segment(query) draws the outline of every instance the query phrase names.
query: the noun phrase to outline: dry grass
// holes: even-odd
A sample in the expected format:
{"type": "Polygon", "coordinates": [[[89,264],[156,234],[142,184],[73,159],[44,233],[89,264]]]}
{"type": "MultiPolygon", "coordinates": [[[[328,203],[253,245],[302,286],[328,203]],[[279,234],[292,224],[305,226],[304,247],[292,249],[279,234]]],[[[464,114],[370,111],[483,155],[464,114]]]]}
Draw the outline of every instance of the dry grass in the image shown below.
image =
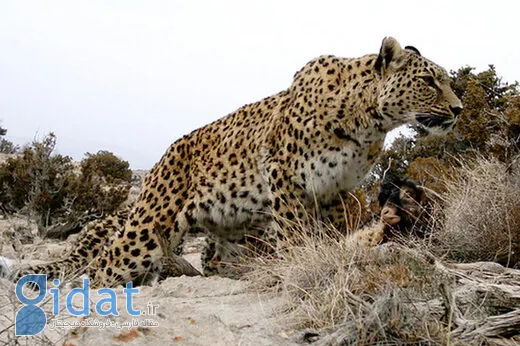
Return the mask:
{"type": "Polygon", "coordinates": [[[485,261],[495,261],[507,266],[518,267],[520,263],[520,172],[500,162],[483,158],[470,162],[463,162],[457,176],[446,182],[447,191],[443,195],[442,221],[433,236],[433,244],[432,251],[451,260],[462,262],[485,261]]]}
{"type": "MultiPolygon", "coordinates": [[[[0,248],[5,256],[7,251],[16,266],[27,261],[27,259],[48,259],[48,257],[58,256],[64,248],[57,246],[52,247],[52,251],[44,246],[24,246],[25,243],[37,243],[42,241],[37,236],[37,225],[26,218],[19,216],[11,216],[0,221],[0,248]]],[[[15,325],[14,327],[16,313],[22,306],[15,294],[15,284],[5,277],[0,276],[0,345],[48,345],[63,344],[63,339],[66,335],[66,331],[58,330],[55,332],[45,332],[33,337],[19,337],[15,336],[15,325]]],[[[52,299],[49,294],[41,304],[51,321],[52,299]]],[[[5,276],[16,275],[9,270],[16,270],[16,267],[7,268],[3,267],[5,276]]],[[[25,295],[31,297],[36,294],[29,288],[24,288],[25,295]]],[[[8,264],[0,259],[0,265],[6,265],[8,264]]]]}
{"type": "Polygon", "coordinates": [[[452,279],[443,272],[437,271],[432,258],[401,246],[391,245],[372,248],[360,248],[344,237],[328,236],[329,230],[322,232],[316,229],[313,236],[300,225],[292,227],[277,258],[259,260],[248,277],[255,288],[280,291],[286,303],[280,311],[281,322],[289,328],[300,330],[308,328],[337,333],[333,336],[349,344],[400,343],[404,342],[444,343],[446,336],[440,316],[431,316],[423,306],[424,302],[441,299],[442,294],[438,288],[441,283],[449,285],[452,279]]]}
{"type": "MultiPolygon", "coordinates": [[[[57,243],[49,241],[43,241],[37,234],[37,225],[28,218],[19,215],[15,215],[0,220],[0,254],[9,257],[13,262],[13,267],[6,268],[5,277],[0,277],[0,345],[61,345],[69,334],[68,330],[60,328],[52,330],[46,327],[45,331],[36,336],[26,337],[16,337],[14,324],[16,313],[22,305],[16,297],[13,278],[17,277],[18,271],[30,266],[36,266],[66,258],[71,248],[75,247],[75,241],[69,240],[65,242],[57,243]]],[[[53,319],[75,320],[66,311],[65,304],[60,302],[60,316],[52,315],[53,305],[52,295],[48,294],[40,305],[46,312],[49,324],[53,319]]],[[[82,272],[64,272],[58,277],[62,284],[60,288],[62,296],[73,287],[80,287],[82,272]]],[[[36,295],[30,288],[24,288],[25,296],[31,296],[36,295]]],[[[54,287],[49,282],[47,288],[54,287]]]]}
{"type": "MultiPolygon", "coordinates": [[[[66,336],[66,332],[60,331],[53,333],[44,332],[32,337],[19,337],[15,335],[15,319],[16,313],[22,306],[15,295],[14,284],[3,279],[0,279],[0,344],[5,345],[28,345],[43,346],[61,344],[66,336]]],[[[45,300],[41,305],[49,317],[52,310],[51,300],[50,298],[45,300]]],[[[25,295],[30,296],[35,295],[28,289],[24,289],[25,295]]]]}
{"type": "Polygon", "coordinates": [[[253,289],[274,292],[282,297],[282,304],[278,312],[279,323],[292,332],[297,332],[299,341],[314,342],[318,345],[396,345],[409,344],[432,345],[517,345],[520,341],[520,271],[506,268],[493,262],[481,262],[469,264],[445,264],[422,248],[413,248],[402,244],[390,243],[370,248],[360,247],[348,237],[328,236],[330,230],[309,232],[308,228],[293,224],[290,230],[290,238],[285,239],[276,257],[257,259],[247,277],[253,289]]]}

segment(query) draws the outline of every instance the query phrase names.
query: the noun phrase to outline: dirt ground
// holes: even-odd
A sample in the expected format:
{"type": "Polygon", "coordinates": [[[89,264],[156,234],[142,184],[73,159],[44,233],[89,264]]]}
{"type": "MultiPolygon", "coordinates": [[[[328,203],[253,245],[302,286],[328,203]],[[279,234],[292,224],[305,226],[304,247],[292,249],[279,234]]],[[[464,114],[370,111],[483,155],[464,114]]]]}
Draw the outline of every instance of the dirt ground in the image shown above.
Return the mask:
{"type": "MultiPolygon", "coordinates": [[[[246,282],[217,277],[182,277],[166,279],[152,286],[140,287],[140,293],[133,295],[133,307],[146,313],[138,317],[132,317],[126,311],[123,287],[116,289],[119,316],[101,317],[94,312],[87,317],[75,317],[62,310],[56,317],[51,314],[53,306],[51,296],[47,295],[42,306],[47,313],[48,323],[42,334],[34,337],[15,337],[13,325],[16,311],[21,307],[15,296],[15,284],[0,278],[0,343],[36,345],[42,344],[77,345],[227,345],[296,345],[296,337],[284,331],[283,324],[275,317],[275,311],[281,301],[276,296],[256,293],[248,287],[246,282]]],[[[71,239],[60,243],[40,240],[27,222],[22,219],[0,220],[0,255],[10,258],[16,258],[23,263],[37,263],[63,257],[70,248],[71,239]]],[[[194,236],[185,247],[185,258],[200,270],[200,254],[202,238],[194,236]]],[[[72,288],[68,285],[60,290],[60,307],[65,306],[66,297],[72,288]]],[[[77,308],[83,308],[82,295],[75,295],[71,305],[77,308]]],[[[90,299],[90,307],[92,312],[99,297],[92,292],[90,299]]]]}

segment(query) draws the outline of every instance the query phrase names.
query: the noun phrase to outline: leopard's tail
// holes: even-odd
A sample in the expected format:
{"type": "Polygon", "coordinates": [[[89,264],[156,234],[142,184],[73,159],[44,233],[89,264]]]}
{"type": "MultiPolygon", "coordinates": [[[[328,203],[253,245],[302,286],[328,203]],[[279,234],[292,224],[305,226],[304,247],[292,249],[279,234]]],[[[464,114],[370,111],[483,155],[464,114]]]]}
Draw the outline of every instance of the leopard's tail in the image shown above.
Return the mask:
{"type": "Polygon", "coordinates": [[[95,260],[102,251],[103,247],[109,244],[114,234],[122,228],[128,216],[128,208],[107,217],[102,220],[93,221],[86,225],[73,245],[73,250],[63,258],[52,262],[25,266],[21,265],[17,265],[15,261],[8,259],[4,257],[0,257],[0,276],[7,277],[14,281],[17,281],[24,276],[30,274],[43,274],[47,275],[47,280],[51,280],[58,279],[63,282],[76,278],[86,273],[92,280],[95,275],[95,260]]]}
{"type": "Polygon", "coordinates": [[[30,274],[42,274],[46,275],[46,280],[53,280],[57,279],[62,282],[67,281],[80,276],[87,272],[88,264],[84,263],[78,258],[73,255],[69,258],[52,262],[25,266],[17,264],[15,261],[4,257],[0,257],[0,276],[5,277],[14,282],[16,282],[23,277],[30,274]]]}

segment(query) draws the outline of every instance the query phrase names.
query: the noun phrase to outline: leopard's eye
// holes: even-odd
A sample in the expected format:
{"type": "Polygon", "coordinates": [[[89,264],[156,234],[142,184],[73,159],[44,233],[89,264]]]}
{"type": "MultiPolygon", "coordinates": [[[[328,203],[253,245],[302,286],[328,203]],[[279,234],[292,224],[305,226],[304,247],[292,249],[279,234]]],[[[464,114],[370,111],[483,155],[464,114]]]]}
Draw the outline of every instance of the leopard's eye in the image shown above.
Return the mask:
{"type": "Polygon", "coordinates": [[[437,84],[435,83],[435,79],[431,76],[421,76],[420,78],[426,82],[430,87],[437,88],[437,84]]]}

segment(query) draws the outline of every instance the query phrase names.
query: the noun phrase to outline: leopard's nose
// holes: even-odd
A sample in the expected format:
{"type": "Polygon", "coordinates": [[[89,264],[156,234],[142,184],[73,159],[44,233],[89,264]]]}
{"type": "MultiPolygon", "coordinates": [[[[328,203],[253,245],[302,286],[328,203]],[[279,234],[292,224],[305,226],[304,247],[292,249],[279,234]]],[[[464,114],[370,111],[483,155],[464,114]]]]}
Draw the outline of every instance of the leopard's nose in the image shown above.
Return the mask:
{"type": "Polygon", "coordinates": [[[451,106],[449,107],[453,114],[457,117],[458,117],[461,112],[463,108],[464,107],[458,106],[454,106],[456,107],[451,106]]]}

